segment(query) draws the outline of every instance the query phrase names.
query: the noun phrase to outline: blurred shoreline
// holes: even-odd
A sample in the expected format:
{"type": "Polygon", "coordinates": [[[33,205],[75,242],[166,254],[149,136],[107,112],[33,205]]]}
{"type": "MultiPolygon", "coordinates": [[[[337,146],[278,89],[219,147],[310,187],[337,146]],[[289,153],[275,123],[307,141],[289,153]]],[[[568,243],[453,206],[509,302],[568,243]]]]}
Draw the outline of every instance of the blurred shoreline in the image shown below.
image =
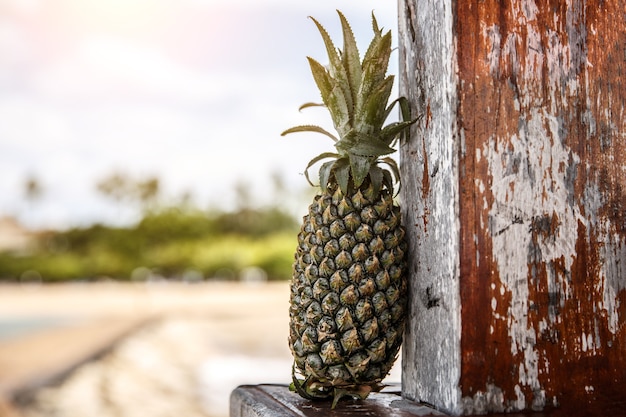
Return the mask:
{"type": "MultiPolygon", "coordinates": [[[[46,284],[0,284],[0,317],[6,320],[50,319],[50,325],[0,341],[0,417],[21,417],[146,416],[224,417],[228,415],[229,397],[233,389],[242,384],[290,383],[292,358],[287,343],[288,330],[289,282],[262,283],[218,282],[193,283],[158,281],[141,283],[113,282],[46,284]],[[24,377],[26,370],[38,372],[54,366],[59,377],[43,381],[35,376],[24,377]],[[2,386],[12,385],[17,395],[9,399],[11,411],[2,405],[2,386]],[[101,350],[92,357],[80,350],[81,344],[89,351],[101,350]],[[10,381],[12,368],[14,377],[22,377],[24,381],[10,381]],[[64,354],[61,360],[54,357],[64,354]]],[[[395,383],[400,382],[400,360],[384,382],[395,383]]]]}
{"type": "MultiPolygon", "coordinates": [[[[287,347],[288,283],[242,283],[224,282],[188,283],[160,281],[141,283],[102,282],[98,283],[31,284],[0,284],[0,316],[6,322],[48,320],[48,324],[0,340],[0,386],[9,396],[20,416],[71,415],[109,415],[105,409],[94,410],[95,392],[105,383],[125,387],[122,391],[135,392],[135,409],[163,390],[162,381],[180,381],[171,390],[169,403],[179,405],[175,411],[169,405],[163,410],[180,412],[186,415],[213,416],[226,415],[230,390],[242,383],[289,382],[291,356],[287,347]],[[122,367],[109,365],[122,360],[128,362],[122,367]],[[74,398],[75,385],[81,387],[79,396],[74,398]]],[[[123,400],[127,395],[107,399],[129,409],[117,415],[136,415],[123,400]]],[[[163,415],[157,408],[150,415],[163,415]]]]}
{"type": "Polygon", "coordinates": [[[210,313],[245,315],[242,307],[252,308],[256,306],[275,306],[282,303],[284,316],[288,310],[288,282],[246,282],[210,281],[192,283],[163,280],[136,282],[103,281],[99,282],[72,282],[48,284],[31,283],[27,284],[0,283],[0,316],[4,319],[40,317],[72,317],[83,318],[156,315],[178,313],[210,313]]]}

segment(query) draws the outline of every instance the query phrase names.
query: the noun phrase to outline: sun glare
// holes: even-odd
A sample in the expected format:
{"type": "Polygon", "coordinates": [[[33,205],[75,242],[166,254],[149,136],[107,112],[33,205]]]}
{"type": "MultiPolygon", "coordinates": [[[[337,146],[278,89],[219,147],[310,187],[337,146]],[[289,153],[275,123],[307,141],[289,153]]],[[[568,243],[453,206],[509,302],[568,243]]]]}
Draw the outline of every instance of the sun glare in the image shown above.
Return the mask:
{"type": "Polygon", "coordinates": [[[121,34],[134,34],[154,30],[167,15],[164,1],[134,0],[64,0],[60,4],[55,4],[54,8],[61,18],[67,25],[78,27],[83,31],[90,32],[98,32],[103,31],[121,34]]]}

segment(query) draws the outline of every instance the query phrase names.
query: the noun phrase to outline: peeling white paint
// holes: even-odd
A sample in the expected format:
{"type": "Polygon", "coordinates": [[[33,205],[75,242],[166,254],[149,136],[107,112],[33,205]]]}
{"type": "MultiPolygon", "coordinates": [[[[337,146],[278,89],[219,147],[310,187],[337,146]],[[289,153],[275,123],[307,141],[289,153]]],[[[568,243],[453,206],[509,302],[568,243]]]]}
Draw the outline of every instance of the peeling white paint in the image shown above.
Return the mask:
{"type": "Polygon", "coordinates": [[[462,399],[463,409],[463,414],[468,415],[477,415],[486,414],[489,412],[503,412],[507,411],[502,390],[498,387],[492,384],[487,384],[486,391],[479,391],[475,393],[473,397],[465,397],[462,399]]]}
{"type": "MultiPolygon", "coordinates": [[[[496,26],[485,28],[483,35],[491,46],[488,58],[494,77],[502,65],[509,65],[514,69],[524,67],[524,71],[514,71],[522,76],[518,81],[519,92],[515,105],[524,110],[518,131],[507,137],[492,137],[480,153],[488,159],[493,182],[491,186],[493,204],[489,212],[493,251],[503,288],[510,292],[512,301],[508,310],[509,320],[510,351],[515,356],[521,354],[524,359],[518,370],[517,406],[520,410],[526,407],[522,386],[530,387],[534,393],[540,391],[538,358],[542,356],[535,346],[536,333],[543,331],[550,325],[543,320],[536,330],[528,319],[529,282],[536,272],[533,268],[563,259],[569,271],[576,256],[575,248],[578,221],[585,221],[578,206],[568,204],[569,186],[561,173],[564,167],[580,162],[579,156],[564,146],[559,127],[557,108],[565,98],[560,84],[570,66],[569,44],[564,44],[555,33],[547,33],[549,41],[542,45],[541,35],[536,25],[526,24],[526,37],[525,62],[519,62],[520,36],[513,31],[504,39],[496,26]],[[555,216],[558,220],[557,230],[549,234],[538,232],[533,235],[533,228],[555,216]],[[546,98],[536,92],[543,83],[543,69],[548,67],[549,105],[540,102],[546,98]],[[505,142],[509,146],[497,146],[505,142]]],[[[533,0],[524,0],[513,4],[514,17],[519,23],[535,21],[538,9],[533,0]]],[[[548,269],[550,290],[563,295],[561,302],[570,297],[567,278],[548,269]]],[[[533,398],[533,409],[539,409],[545,404],[545,398],[533,398]]],[[[576,91],[579,87],[574,79],[568,86],[569,91],[576,91]]],[[[589,345],[589,338],[583,339],[583,352],[589,345]]],[[[551,324],[560,320],[554,315],[550,319],[551,324]]]]}
{"type": "MultiPolygon", "coordinates": [[[[580,164],[580,157],[572,150],[563,145],[564,139],[559,129],[558,109],[567,106],[568,97],[577,93],[581,87],[575,77],[566,77],[572,69],[574,50],[555,33],[549,31],[543,34],[548,40],[543,44],[537,25],[524,25],[527,48],[524,62],[519,61],[520,36],[513,31],[503,38],[497,25],[483,28],[483,35],[490,46],[487,58],[493,75],[497,76],[502,66],[510,66],[522,77],[516,81],[519,93],[515,100],[515,109],[522,111],[519,130],[508,137],[493,137],[478,154],[488,159],[493,182],[491,186],[493,204],[490,210],[489,230],[493,240],[493,252],[503,284],[501,295],[505,290],[511,292],[512,302],[509,308],[509,334],[511,338],[511,354],[523,354],[524,361],[519,369],[518,402],[523,409],[521,386],[539,389],[538,358],[541,354],[530,341],[535,339],[535,332],[545,332],[553,325],[561,322],[562,318],[554,314],[539,323],[539,329],[534,329],[528,318],[529,283],[534,275],[534,264],[549,264],[563,258],[565,270],[570,270],[576,255],[575,247],[579,221],[586,227],[594,220],[584,216],[581,207],[571,202],[564,172],[567,166],[580,164]],[[537,219],[548,219],[554,216],[558,218],[557,231],[548,235],[532,235],[532,226],[537,219]],[[537,102],[546,98],[535,91],[544,81],[543,68],[547,68],[547,94],[548,104],[537,102]],[[566,92],[562,92],[565,79],[566,92]],[[504,142],[508,146],[497,146],[504,142]]],[[[621,263],[610,260],[626,260],[626,242],[606,232],[600,239],[605,242],[601,247],[603,261],[600,281],[596,280],[596,291],[602,294],[602,301],[597,308],[607,314],[610,333],[616,334],[620,326],[618,293],[626,288],[626,270],[621,263]]],[[[561,307],[572,296],[567,278],[548,268],[548,291],[560,294],[561,307]]],[[[533,0],[514,2],[513,11],[520,22],[530,22],[536,18],[537,9],[533,0]]],[[[603,343],[596,325],[595,333],[581,334],[578,350],[586,354],[593,354],[603,343]]],[[[599,200],[598,185],[590,184],[584,200],[587,207],[582,208],[588,213],[595,213],[604,202],[599,200]]],[[[595,121],[590,118],[588,125],[595,131],[595,121]]],[[[542,402],[534,398],[533,408],[542,402]]],[[[548,363],[542,372],[550,373],[548,363]]],[[[595,225],[602,232],[602,225],[595,225]]]]}
{"type": "MultiPolygon", "coordinates": [[[[489,43],[488,43],[491,47],[487,54],[487,59],[489,63],[490,73],[498,73],[500,64],[499,61],[501,53],[500,44],[501,46],[501,37],[499,27],[494,25],[487,27],[483,27],[483,37],[489,39],[489,43]]],[[[480,152],[477,148],[477,154],[480,152]]],[[[476,161],[480,161],[478,157],[476,161]]]]}
{"type": "Polygon", "coordinates": [[[601,275],[603,279],[598,281],[597,285],[602,286],[602,309],[606,311],[609,331],[615,336],[625,321],[623,317],[621,321],[622,323],[620,326],[620,318],[619,314],[620,304],[617,296],[619,292],[626,289],[626,266],[623,265],[626,260],[626,242],[617,236],[611,234],[607,231],[607,237],[604,244],[601,248],[601,257],[604,259],[614,259],[614,262],[605,262],[602,266],[601,275]]]}
{"type": "Polygon", "coordinates": [[[477,184],[477,188],[483,193],[485,189],[486,188],[484,183],[481,179],[477,178],[476,180],[475,178],[475,183],[477,184]]]}
{"type": "MultiPolygon", "coordinates": [[[[562,176],[550,174],[559,172],[560,166],[580,159],[571,150],[565,148],[559,136],[557,119],[541,110],[532,110],[529,119],[522,123],[519,131],[509,138],[501,138],[508,141],[509,147],[496,147],[498,139],[494,137],[483,149],[483,154],[488,159],[493,178],[501,179],[492,184],[491,191],[495,200],[489,214],[494,257],[497,262],[500,278],[507,291],[511,292],[512,300],[508,313],[510,318],[509,334],[511,338],[511,352],[514,356],[522,352],[525,363],[520,367],[519,384],[534,389],[539,388],[538,373],[538,352],[530,341],[536,340],[535,331],[528,319],[529,279],[533,275],[532,265],[559,260],[563,255],[566,269],[570,269],[576,254],[577,222],[583,219],[578,208],[568,206],[568,186],[562,176]],[[533,235],[532,228],[534,223],[557,215],[559,226],[555,234],[547,237],[533,235]]],[[[565,276],[554,276],[554,272],[550,271],[553,290],[568,296],[568,282],[565,276]]]]}
{"type": "MultiPolygon", "coordinates": [[[[430,218],[415,268],[429,269],[430,279],[419,275],[419,280],[439,280],[447,297],[443,303],[449,311],[421,311],[421,329],[432,329],[446,319],[452,331],[433,329],[431,340],[415,342],[404,369],[403,390],[409,397],[425,399],[452,414],[476,414],[495,411],[542,410],[546,404],[559,405],[558,396],[548,397],[539,380],[551,382],[551,365],[540,341],[557,333],[555,327],[561,327],[563,318],[559,313],[573,297],[569,274],[577,257],[576,244],[580,225],[600,239],[601,276],[593,281],[595,293],[603,294],[594,306],[597,315],[608,320],[609,331],[615,336],[624,326],[617,295],[626,288],[626,243],[592,214],[605,205],[598,184],[588,183],[583,196],[574,196],[573,181],[568,170],[588,170],[574,150],[567,147],[566,117],[572,96],[582,91],[595,91],[588,85],[580,85],[578,80],[590,78],[571,76],[582,68],[591,68],[592,64],[580,51],[580,39],[568,39],[564,32],[556,32],[537,23],[537,1],[517,0],[509,4],[515,24],[505,27],[482,25],[480,34],[486,47],[486,65],[496,81],[501,80],[504,72],[514,74],[508,86],[490,84],[494,92],[510,87],[514,90],[507,107],[519,112],[519,119],[493,129],[494,133],[481,149],[466,148],[465,133],[456,123],[456,91],[473,92],[473,79],[460,86],[455,78],[455,41],[451,32],[452,0],[408,0],[410,7],[400,9],[401,43],[423,47],[416,55],[411,51],[410,63],[403,59],[405,76],[417,79],[420,91],[411,93],[411,97],[428,102],[433,114],[428,126],[417,125],[426,146],[414,149],[418,156],[424,151],[431,160],[439,156],[439,175],[430,183],[431,191],[425,204],[436,208],[437,215],[430,218]],[[460,374],[460,349],[459,345],[460,309],[449,292],[458,290],[457,242],[458,234],[458,178],[455,169],[459,155],[490,167],[487,177],[474,179],[475,190],[484,196],[477,196],[475,208],[489,214],[478,218],[480,230],[490,234],[492,254],[476,253],[476,263],[491,258],[495,261],[501,283],[491,285],[494,297],[489,301],[494,320],[487,330],[491,333],[507,325],[511,353],[519,362],[515,370],[514,393],[506,392],[491,383],[482,392],[469,388],[474,395],[462,398],[458,385],[460,374]],[[546,281],[552,309],[538,321],[530,319],[537,310],[528,302],[540,279],[546,281]],[[435,29],[428,22],[436,16],[439,23],[435,29]],[[435,258],[430,245],[443,251],[435,258]],[[452,334],[452,340],[442,345],[443,336],[452,334]],[[447,266],[438,265],[442,259],[448,259],[447,266]],[[511,304],[504,305],[504,295],[511,304]],[[432,67],[425,71],[419,65],[432,67]],[[434,356],[438,366],[432,366],[434,356]],[[404,16],[407,11],[415,15],[404,16]]],[[[594,328],[577,329],[574,337],[561,346],[564,357],[592,355],[613,341],[602,339],[597,321],[594,328]]],[[[554,28],[565,27],[575,33],[578,6],[568,1],[563,23],[555,12],[554,28]]],[[[601,125],[589,110],[581,117],[589,138],[596,134],[601,125]]],[[[422,178],[420,168],[410,168],[409,179],[422,178]]],[[[593,108],[602,99],[587,96],[587,109],[593,108]]],[[[493,104],[486,113],[498,113],[501,109],[493,104]]],[[[555,368],[564,366],[563,362],[552,356],[555,368]]],[[[590,385],[584,388],[589,394],[594,388],[590,385]]],[[[626,140],[626,132],[619,138],[626,140]]]]}
{"type": "Polygon", "coordinates": [[[525,408],[526,401],[525,396],[519,385],[515,385],[514,389],[516,396],[517,399],[511,405],[513,410],[520,410],[524,408],[525,408]]]}

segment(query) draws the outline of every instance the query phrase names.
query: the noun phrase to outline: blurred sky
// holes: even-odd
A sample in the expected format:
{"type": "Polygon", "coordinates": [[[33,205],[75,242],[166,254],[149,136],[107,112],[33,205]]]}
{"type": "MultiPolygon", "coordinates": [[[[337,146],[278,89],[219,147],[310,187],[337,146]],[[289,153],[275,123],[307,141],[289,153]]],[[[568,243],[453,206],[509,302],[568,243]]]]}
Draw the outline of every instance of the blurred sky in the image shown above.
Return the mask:
{"type": "MultiPolygon", "coordinates": [[[[290,189],[302,189],[306,183],[301,173],[309,160],[318,153],[333,149],[331,140],[322,135],[296,134],[281,138],[279,132],[294,125],[312,123],[331,128],[330,120],[321,107],[297,112],[300,103],[320,100],[305,58],[306,54],[326,63],[322,41],[308,14],[317,17],[341,46],[340,25],[335,10],[341,9],[352,24],[362,54],[371,38],[371,11],[375,12],[380,25],[392,30],[396,46],[396,0],[0,0],[0,216],[14,215],[30,227],[64,227],[101,222],[121,223],[133,220],[96,191],[95,183],[118,171],[137,179],[158,176],[165,195],[172,199],[190,191],[197,206],[230,208],[234,202],[233,184],[241,181],[250,184],[254,199],[265,203],[262,196],[271,190],[271,173],[280,172],[290,189]],[[25,199],[25,181],[30,175],[40,181],[43,191],[40,199],[30,204],[25,199]]],[[[391,73],[397,73],[397,51],[392,57],[391,73]]]]}

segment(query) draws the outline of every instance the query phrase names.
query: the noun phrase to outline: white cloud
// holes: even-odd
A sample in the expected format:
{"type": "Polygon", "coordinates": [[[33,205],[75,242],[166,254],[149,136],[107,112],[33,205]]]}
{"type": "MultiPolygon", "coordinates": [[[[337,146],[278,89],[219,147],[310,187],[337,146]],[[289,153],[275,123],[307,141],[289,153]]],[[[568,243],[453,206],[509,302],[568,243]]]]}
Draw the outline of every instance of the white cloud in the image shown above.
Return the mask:
{"type": "MultiPolygon", "coordinates": [[[[281,6],[304,11],[304,12],[323,11],[338,9],[342,11],[353,11],[358,12],[376,10],[380,9],[381,12],[391,13],[393,12],[386,12],[390,9],[395,9],[396,5],[388,0],[361,0],[357,2],[353,0],[319,0],[299,1],[295,2],[292,0],[264,0],[262,3],[257,0],[228,0],[228,6],[243,6],[252,8],[281,6]]],[[[196,5],[213,7],[223,5],[227,2],[223,0],[185,0],[187,3],[196,5]]]]}
{"type": "Polygon", "coordinates": [[[79,44],[77,49],[72,51],[50,67],[41,69],[36,76],[35,86],[42,94],[63,98],[79,98],[98,99],[104,97],[117,97],[123,99],[138,97],[153,98],[204,98],[218,96],[227,93],[226,86],[236,84],[228,80],[212,78],[179,64],[166,56],[155,46],[143,45],[115,36],[98,35],[87,38],[79,44]]]}
{"type": "Polygon", "coordinates": [[[43,0],[14,0],[10,2],[12,7],[22,12],[30,13],[35,12],[39,10],[43,0]]]}
{"type": "Polygon", "coordinates": [[[220,7],[225,18],[239,17],[238,25],[224,24],[223,39],[197,38],[205,29],[195,26],[177,34],[176,42],[171,44],[170,33],[130,34],[100,29],[84,33],[52,51],[25,41],[35,37],[23,36],[28,29],[13,21],[0,28],[0,60],[15,63],[12,70],[0,76],[0,90],[12,92],[0,95],[0,188],[0,214],[23,214],[32,225],[67,225],[121,217],[94,192],[95,182],[117,169],[135,176],[158,175],[170,197],[191,189],[200,204],[219,201],[233,202],[233,183],[242,179],[250,183],[259,198],[270,189],[270,172],[280,171],[294,188],[304,187],[306,183],[300,174],[310,159],[322,151],[332,149],[332,143],[322,136],[302,134],[281,138],[279,133],[292,125],[314,123],[329,127],[330,120],[321,108],[298,113],[297,107],[304,102],[317,100],[319,96],[309,73],[304,55],[313,55],[323,61],[323,46],[315,27],[306,17],[310,13],[321,19],[333,36],[339,36],[339,23],[334,10],[340,7],[353,22],[358,38],[367,40],[370,33],[369,11],[375,8],[380,22],[395,20],[395,5],[389,6],[388,0],[294,2],[290,0],[269,0],[262,3],[250,0],[185,0],[182,4],[194,3],[198,9],[220,7]],[[26,211],[23,199],[23,180],[30,174],[39,175],[47,191],[39,204],[26,211]],[[19,49],[9,37],[8,32],[22,34],[19,49]],[[240,13],[232,9],[245,6],[247,13],[240,13]]]}

